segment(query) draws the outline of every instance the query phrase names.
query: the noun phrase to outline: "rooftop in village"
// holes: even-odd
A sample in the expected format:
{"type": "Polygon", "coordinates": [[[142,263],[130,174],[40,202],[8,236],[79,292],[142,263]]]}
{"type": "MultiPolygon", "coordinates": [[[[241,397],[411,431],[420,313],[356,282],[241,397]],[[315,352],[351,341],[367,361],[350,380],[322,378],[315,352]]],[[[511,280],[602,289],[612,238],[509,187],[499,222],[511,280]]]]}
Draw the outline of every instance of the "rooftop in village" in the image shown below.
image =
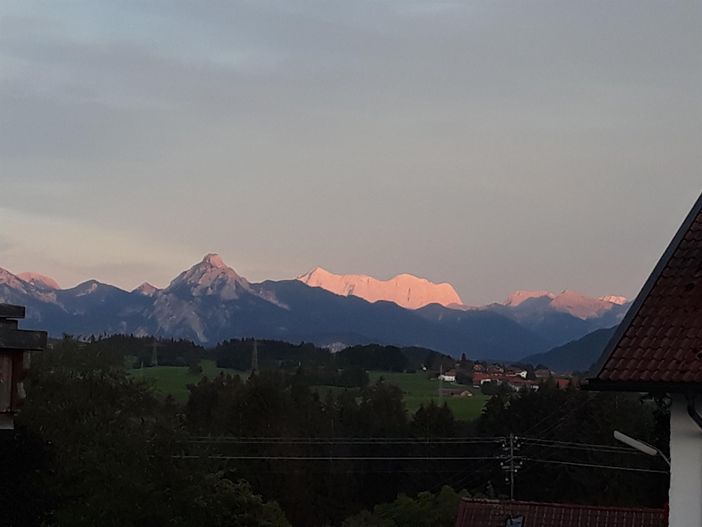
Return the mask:
{"type": "Polygon", "coordinates": [[[547,527],[626,527],[663,527],[667,524],[665,510],[660,509],[603,507],[572,504],[563,504],[516,501],[480,500],[465,498],[459,506],[456,527],[526,527],[530,526],[547,527]]]}

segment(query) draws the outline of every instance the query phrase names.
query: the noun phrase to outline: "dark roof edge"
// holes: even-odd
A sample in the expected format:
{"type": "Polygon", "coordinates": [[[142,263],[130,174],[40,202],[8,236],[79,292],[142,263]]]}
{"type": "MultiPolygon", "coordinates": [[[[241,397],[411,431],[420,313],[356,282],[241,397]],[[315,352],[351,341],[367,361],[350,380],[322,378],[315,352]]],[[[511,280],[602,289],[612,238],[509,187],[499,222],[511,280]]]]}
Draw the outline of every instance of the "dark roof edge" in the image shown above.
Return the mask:
{"type": "Polygon", "coordinates": [[[678,230],[639,293],[612,337],[605,348],[597,363],[596,369],[598,378],[607,361],[622,339],[634,319],[638,314],[643,304],[656,284],[661,275],[697,217],[702,210],[702,195],[701,193],[691,210],[678,230]]]}
{"type": "Polygon", "coordinates": [[[12,304],[0,303],[0,318],[13,319],[24,319],[26,314],[26,310],[24,306],[14,305],[12,304]]]}

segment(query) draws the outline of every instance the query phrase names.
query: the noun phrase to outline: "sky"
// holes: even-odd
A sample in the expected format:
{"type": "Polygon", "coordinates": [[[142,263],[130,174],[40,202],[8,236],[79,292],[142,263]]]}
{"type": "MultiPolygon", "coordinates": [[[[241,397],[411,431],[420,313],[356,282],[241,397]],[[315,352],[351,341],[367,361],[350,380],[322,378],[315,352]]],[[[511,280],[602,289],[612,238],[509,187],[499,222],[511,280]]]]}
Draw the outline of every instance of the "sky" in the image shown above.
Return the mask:
{"type": "Polygon", "coordinates": [[[64,288],[92,278],[131,289],[145,280],[161,287],[208,252],[216,252],[249,281],[291,278],[319,265],[337,273],[365,273],[384,279],[405,272],[453,284],[468,305],[501,300],[515,289],[573,289],[590,295],[636,294],[702,189],[702,5],[698,2],[600,1],[578,2],[362,0],[346,1],[49,1],[6,0],[0,6],[0,266],[13,272],[38,271],[55,277],[64,288]]]}

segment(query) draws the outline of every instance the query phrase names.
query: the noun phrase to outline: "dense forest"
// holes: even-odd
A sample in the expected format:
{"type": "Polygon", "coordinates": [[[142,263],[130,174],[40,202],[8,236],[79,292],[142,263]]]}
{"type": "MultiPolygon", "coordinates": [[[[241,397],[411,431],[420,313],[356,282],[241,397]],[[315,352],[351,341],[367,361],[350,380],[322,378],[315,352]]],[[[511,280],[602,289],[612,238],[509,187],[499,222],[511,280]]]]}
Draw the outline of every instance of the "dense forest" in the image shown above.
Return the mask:
{"type": "MultiPolygon", "coordinates": [[[[189,387],[189,399],[183,404],[157,394],[149,383],[129,374],[126,365],[148,361],[153,356],[149,340],[121,337],[80,342],[68,337],[33,357],[26,404],[17,419],[17,431],[0,434],[0,457],[6,472],[0,490],[8,526],[226,526],[451,526],[460,495],[503,497],[510,492],[502,469],[510,434],[521,469],[516,475],[515,492],[519,499],[570,501],[615,505],[661,506],[666,500],[668,480],[655,460],[612,446],[611,434],[614,428],[663,447],[667,444],[667,418],[664,404],[630,395],[588,393],[545,382],[538,391],[518,392],[499,390],[489,401],[479,419],[471,423],[456,421],[447,405],[428,404],[408,414],[399,388],[383,380],[369,384],[366,368],[412,368],[409,357],[397,347],[382,358],[379,347],[353,350],[330,359],[312,346],[259,343],[259,370],[246,376],[224,375],[202,379],[189,387]],[[354,378],[322,392],[314,387],[320,370],[354,378]],[[650,472],[630,472],[616,467],[628,467],[650,472]]],[[[159,361],[193,364],[210,352],[182,341],[158,342],[159,361]]],[[[251,345],[245,341],[229,341],[216,348],[217,360],[226,360],[228,349],[237,360],[251,359],[251,345]]],[[[425,350],[414,350],[412,357],[433,360],[425,350]]]]}

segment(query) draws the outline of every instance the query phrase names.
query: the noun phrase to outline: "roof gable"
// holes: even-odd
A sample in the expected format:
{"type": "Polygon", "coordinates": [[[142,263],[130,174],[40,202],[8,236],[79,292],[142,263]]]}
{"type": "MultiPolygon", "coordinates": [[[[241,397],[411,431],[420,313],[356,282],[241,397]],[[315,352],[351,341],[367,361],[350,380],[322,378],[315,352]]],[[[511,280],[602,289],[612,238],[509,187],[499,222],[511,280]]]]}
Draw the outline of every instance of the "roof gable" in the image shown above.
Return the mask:
{"type": "Polygon", "coordinates": [[[693,384],[702,386],[702,196],[700,196],[636,299],[631,308],[602,355],[597,368],[597,377],[589,382],[591,388],[644,391],[659,388],[667,392],[684,391],[693,384]]]}

